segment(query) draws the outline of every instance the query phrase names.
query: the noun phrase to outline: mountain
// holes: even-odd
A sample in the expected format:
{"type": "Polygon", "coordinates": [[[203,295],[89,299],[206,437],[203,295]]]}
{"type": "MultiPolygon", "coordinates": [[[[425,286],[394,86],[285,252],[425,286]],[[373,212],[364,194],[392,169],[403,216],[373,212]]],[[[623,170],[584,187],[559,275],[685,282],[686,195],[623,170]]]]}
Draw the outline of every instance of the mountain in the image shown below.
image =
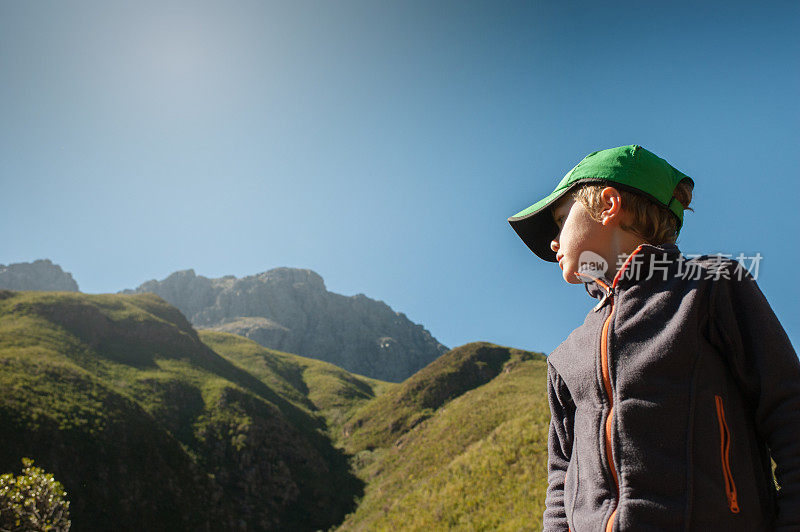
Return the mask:
{"type": "Polygon", "coordinates": [[[28,456],[66,486],[75,530],[224,530],[261,531],[435,529],[539,530],[544,501],[549,413],[546,396],[546,363],[543,355],[482,342],[455,347],[402,383],[384,382],[350,373],[329,363],[268,349],[244,337],[211,330],[196,331],[179,311],[154,294],[127,295],[0,291],[0,456],[0,473],[17,470],[21,456],[28,456]]]}
{"type": "Polygon", "coordinates": [[[351,474],[345,455],[326,437],[327,421],[322,412],[368,401],[382,384],[350,374],[327,363],[267,350],[245,339],[221,333],[205,333],[212,345],[248,344],[229,359],[207,346],[179,311],[153,294],[132,296],[0,291],[0,472],[16,470],[22,456],[30,457],[64,484],[71,503],[72,520],[76,530],[325,530],[352,510],[364,484],[351,474]],[[334,405],[327,399],[327,389],[336,390],[334,405]],[[252,373],[238,364],[243,360],[253,365],[252,373]]]}
{"type": "Polygon", "coordinates": [[[28,263],[17,263],[6,265],[0,264],[0,289],[15,290],[71,291],[76,292],[80,289],[70,273],[63,271],[60,266],[53,264],[48,258],[28,263]]]}
{"type": "Polygon", "coordinates": [[[360,406],[342,427],[341,444],[353,457],[354,468],[366,484],[365,493],[358,506],[336,530],[340,531],[401,530],[541,530],[547,479],[547,441],[550,415],[546,394],[546,363],[544,355],[481,342],[464,345],[449,352],[408,380],[360,406]]]}
{"type": "Polygon", "coordinates": [[[494,379],[511,360],[526,360],[534,358],[530,352],[479,342],[455,348],[426,367],[387,393],[363,406],[343,428],[346,448],[352,453],[365,449],[371,450],[377,447],[388,447],[401,436],[430,417],[447,402],[494,379]]]}
{"type": "Polygon", "coordinates": [[[193,270],[178,271],[161,281],[151,280],[124,294],[153,292],[181,310],[195,327],[242,335],[266,347],[327,361],[352,372],[387,381],[400,382],[448,350],[423,327],[410,321],[405,315],[394,311],[385,303],[368,298],[362,294],[349,297],[327,291],[322,277],[308,269],[277,268],[263,273],[238,279],[232,276],[212,279],[196,275],[193,270]]]}
{"type": "MultiPolygon", "coordinates": [[[[325,389],[325,399],[318,399],[329,422],[328,434],[336,446],[349,455],[352,469],[366,486],[356,508],[334,529],[340,532],[382,530],[541,530],[547,479],[547,442],[549,423],[549,408],[546,395],[546,359],[544,355],[478,341],[455,348],[402,383],[374,384],[375,396],[360,402],[341,402],[357,393],[356,388],[344,386],[341,378],[334,387],[317,384],[317,390],[325,389]]],[[[216,351],[232,358],[237,351],[248,350],[256,359],[263,349],[240,337],[226,336],[226,344],[208,342],[216,351]]]]}

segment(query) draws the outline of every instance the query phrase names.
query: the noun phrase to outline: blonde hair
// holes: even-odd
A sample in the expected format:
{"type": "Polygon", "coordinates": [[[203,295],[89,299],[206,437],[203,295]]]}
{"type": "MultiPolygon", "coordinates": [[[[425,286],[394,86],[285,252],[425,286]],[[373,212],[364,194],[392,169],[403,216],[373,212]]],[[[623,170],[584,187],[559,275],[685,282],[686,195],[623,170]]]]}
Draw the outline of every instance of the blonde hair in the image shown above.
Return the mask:
{"type": "MultiPolygon", "coordinates": [[[[667,243],[675,243],[678,232],[678,219],[668,208],[655,202],[646,196],[618,188],[621,198],[622,209],[630,215],[630,223],[620,225],[622,229],[630,231],[642,237],[647,243],[655,245],[667,243]]],[[[600,222],[600,215],[603,211],[601,196],[601,191],[608,186],[613,186],[613,184],[592,184],[579,187],[573,194],[574,199],[582,204],[594,220],[600,222]]],[[[691,181],[684,180],[677,185],[673,193],[676,200],[687,210],[694,211],[688,206],[691,202],[693,187],[691,181]]]]}

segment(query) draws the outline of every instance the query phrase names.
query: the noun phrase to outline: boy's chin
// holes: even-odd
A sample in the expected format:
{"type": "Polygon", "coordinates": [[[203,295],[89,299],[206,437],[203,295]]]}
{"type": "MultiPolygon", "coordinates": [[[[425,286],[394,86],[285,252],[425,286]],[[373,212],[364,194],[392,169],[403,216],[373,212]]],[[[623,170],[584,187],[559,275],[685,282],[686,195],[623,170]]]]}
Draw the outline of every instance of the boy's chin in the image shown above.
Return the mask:
{"type": "Polygon", "coordinates": [[[574,271],[569,271],[565,270],[562,274],[563,279],[570,284],[582,284],[583,281],[580,280],[574,271]]]}

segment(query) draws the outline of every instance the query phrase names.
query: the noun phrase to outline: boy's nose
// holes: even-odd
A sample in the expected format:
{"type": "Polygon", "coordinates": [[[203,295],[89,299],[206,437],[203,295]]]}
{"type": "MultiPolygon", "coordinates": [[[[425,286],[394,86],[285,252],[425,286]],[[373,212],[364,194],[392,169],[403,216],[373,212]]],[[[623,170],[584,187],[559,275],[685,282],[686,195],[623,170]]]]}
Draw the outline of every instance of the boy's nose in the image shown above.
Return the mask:
{"type": "Polygon", "coordinates": [[[557,240],[555,238],[553,241],[552,239],[550,246],[552,251],[554,252],[558,252],[559,248],[559,244],[557,240]]]}

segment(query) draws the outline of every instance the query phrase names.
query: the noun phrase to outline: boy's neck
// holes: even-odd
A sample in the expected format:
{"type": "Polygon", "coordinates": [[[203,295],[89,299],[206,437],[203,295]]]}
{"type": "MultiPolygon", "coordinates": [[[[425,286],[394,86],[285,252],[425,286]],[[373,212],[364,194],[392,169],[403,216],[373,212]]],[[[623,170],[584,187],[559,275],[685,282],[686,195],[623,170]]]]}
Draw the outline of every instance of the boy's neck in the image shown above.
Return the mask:
{"type": "Polygon", "coordinates": [[[641,245],[648,243],[642,237],[626,230],[616,227],[612,234],[609,243],[609,255],[606,259],[609,267],[607,274],[610,279],[614,279],[620,266],[624,263],[624,259],[632,253],[641,245]]]}

